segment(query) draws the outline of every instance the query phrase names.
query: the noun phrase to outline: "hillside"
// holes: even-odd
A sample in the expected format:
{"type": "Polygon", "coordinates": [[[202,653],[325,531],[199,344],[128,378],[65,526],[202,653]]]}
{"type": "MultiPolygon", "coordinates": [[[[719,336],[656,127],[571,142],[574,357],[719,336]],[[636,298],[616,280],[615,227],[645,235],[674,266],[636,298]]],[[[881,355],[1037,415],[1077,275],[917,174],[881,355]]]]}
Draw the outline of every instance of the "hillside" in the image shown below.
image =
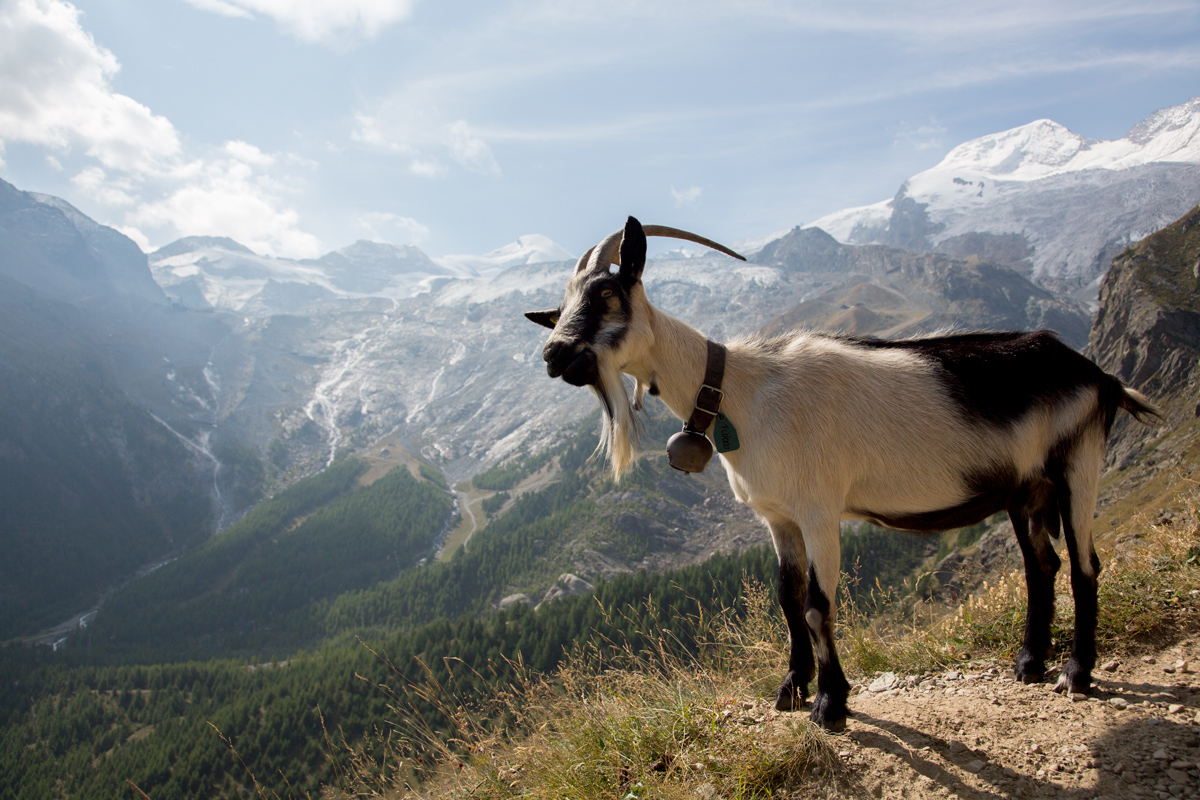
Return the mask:
{"type": "Polygon", "coordinates": [[[16,282],[0,276],[0,487],[0,641],[32,633],[95,605],[106,591],[148,566],[198,544],[211,532],[211,463],[129,397],[108,353],[95,344],[105,329],[92,316],[71,305],[47,298],[16,282]]]}

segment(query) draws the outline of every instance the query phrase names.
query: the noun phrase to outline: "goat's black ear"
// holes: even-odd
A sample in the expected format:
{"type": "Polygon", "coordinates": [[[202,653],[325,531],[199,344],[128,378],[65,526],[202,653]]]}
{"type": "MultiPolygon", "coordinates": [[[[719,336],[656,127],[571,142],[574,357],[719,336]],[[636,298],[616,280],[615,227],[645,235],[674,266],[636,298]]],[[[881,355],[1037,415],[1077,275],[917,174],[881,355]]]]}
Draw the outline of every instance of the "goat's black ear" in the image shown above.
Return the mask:
{"type": "Polygon", "coordinates": [[[544,311],[535,311],[525,312],[525,316],[531,321],[547,328],[552,329],[555,327],[558,320],[559,313],[558,308],[544,311]]]}
{"type": "Polygon", "coordinates": [[[633,286],[641,277],[645,264],[647,253],[647,244],[646,237],[641,224],[636,218],[630,216],[627,220],[624,230],[620,252],[621,264],[619,276],[623,284],[629,287],[633,286]]]}

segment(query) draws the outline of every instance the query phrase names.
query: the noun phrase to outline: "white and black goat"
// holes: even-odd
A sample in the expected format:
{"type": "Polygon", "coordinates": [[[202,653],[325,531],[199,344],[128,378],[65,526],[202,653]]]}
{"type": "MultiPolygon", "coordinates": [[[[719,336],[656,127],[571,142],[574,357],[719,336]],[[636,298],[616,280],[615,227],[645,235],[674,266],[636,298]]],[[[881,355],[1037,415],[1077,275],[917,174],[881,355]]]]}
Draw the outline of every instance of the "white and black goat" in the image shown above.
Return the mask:
{"type": "Polygon", "coordinates": [[[810,634],[820,663],[811,719],[830,730],[844,727],[848,686],[836,653],[832,628],[840,562],[840,519],[864,519],[902,530],[937,531],[973,524],[1001,510],[1009,513],[1023,555],[1029,597],[1023,646],[1015,662],[1016,678],[1029,683],[1044,678],[1054,606],[1054,577],[1061,563],[1050,541],[1065,530],[1075,608],[1074,646],[1055,689],[1087,693],[1095,660],[1098,562],[1091,537],[1098,480],[1108,433],[1119,408],[1144,421],[1159,414],[1151,403],[1047,332],[978,332],[884,341],[803,331],[772,338],[746,336],[719,347],[693,328],[650,305],[642,282],[647,234],[672,236],[737,254],[691,233],[641,224],[631,217],[622,231],[613,234],[580,258],[560,308],[526,315],[553,331],[543,350],[549,376],[595,390],[606,414],[602,442],[618,477],[633,463],[635,442],[634,412],[645,390],[660,397],[674,414],[710,436],[715,405],[734,428],[741,447],[720,454],[734,493],[768,524],[779,560],[779,598],[789,630],[790,662],[776,699],[776,708],[791,711],[805,704],[814,665],[810,634]],[[712,390],[713,352],[724,352],[724,368],[712,390]],[[621,373],[636,379],[632,402],[621,373]]]}

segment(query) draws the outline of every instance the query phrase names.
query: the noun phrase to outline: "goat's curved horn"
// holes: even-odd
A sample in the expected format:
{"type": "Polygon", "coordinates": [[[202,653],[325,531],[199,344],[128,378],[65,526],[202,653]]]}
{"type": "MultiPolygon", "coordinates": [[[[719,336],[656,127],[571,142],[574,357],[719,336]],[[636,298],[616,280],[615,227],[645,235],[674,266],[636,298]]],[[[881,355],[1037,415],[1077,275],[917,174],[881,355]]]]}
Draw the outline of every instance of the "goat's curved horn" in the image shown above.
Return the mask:
{"type": "MultiPolygon", "coordinates": [[[[598,245],[594,247],[582,256],[577,264],[576,274],[585,268],[590,271],[600,265],[606,267],[610,264],[620,264],[620,248],[624,231],[618,231],[609,235],[598,245]]],[[[702,236],[683,230],[661,225],[646,225],[642,227],[646,236],[673,238],[693,242],[746,262],[745,257],[727,247],[702,236]]]]}
{"type": "Polygon", "coordinates": [[[591,255],[595,249],[594,245],[593,247],[588,249],[579,259],[577,262],[575,270],[576,275],[585,269],[589,263],[591,255]]]}
{"type": "Polygon", "coordinates": [[[607,271],[610,264],[620,264],[620,248],[623,237],[624,231],[619,230],[606,237],[600,244],[593,248],[592,256],[587,267],[589,271],[601,266],[607,271]]]}
{"type": "Polygon", "coordinates": [[[747,261],[745,257],[730,249],[716,242],[696,234],[666,226],[656,225],[646,225],[642,227],[647,236],[674,238],[699,244],[743,261],[747,261]]]}

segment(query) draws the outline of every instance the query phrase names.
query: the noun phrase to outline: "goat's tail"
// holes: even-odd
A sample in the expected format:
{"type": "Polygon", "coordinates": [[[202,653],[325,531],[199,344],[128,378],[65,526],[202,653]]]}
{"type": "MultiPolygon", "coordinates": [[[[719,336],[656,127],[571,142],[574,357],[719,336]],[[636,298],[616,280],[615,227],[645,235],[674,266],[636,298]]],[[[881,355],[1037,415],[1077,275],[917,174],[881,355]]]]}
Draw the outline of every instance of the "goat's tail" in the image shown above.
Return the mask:
{"type": "Polygon", "coordinates": [[[1147,425],[1166,420],[1163,412],[1142,393],[1127,387],[1121,387],[1121,393],[1118,399],[1118,406],[1131,414],[1139,422],[1147,425]]]}

